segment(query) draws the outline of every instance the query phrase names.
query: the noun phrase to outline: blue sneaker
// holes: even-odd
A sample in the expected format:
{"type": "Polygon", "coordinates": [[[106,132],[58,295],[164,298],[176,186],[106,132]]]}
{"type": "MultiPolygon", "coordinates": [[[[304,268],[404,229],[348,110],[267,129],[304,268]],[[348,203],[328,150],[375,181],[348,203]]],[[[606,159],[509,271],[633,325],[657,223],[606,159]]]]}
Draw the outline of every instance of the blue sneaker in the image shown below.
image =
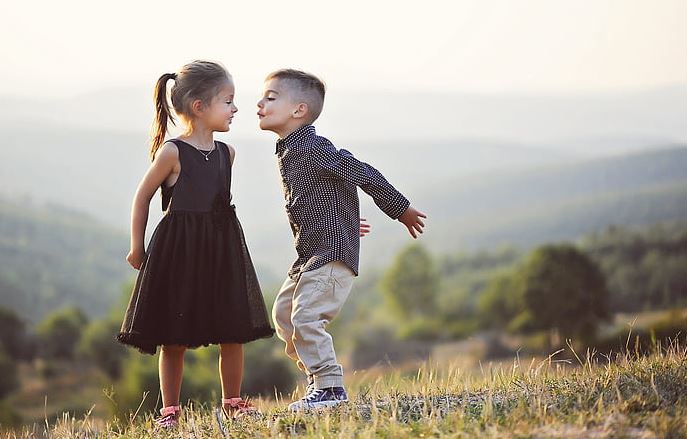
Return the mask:
{"type": "Polygon", "coordinates": [[[290,404],[288,407],[289,410],[294,411],[332,407],[348,401],[347,393],[343,387],[330,387],[332,388],[320,389],[315,389],[310,392],[303,398],[290,404]]]}

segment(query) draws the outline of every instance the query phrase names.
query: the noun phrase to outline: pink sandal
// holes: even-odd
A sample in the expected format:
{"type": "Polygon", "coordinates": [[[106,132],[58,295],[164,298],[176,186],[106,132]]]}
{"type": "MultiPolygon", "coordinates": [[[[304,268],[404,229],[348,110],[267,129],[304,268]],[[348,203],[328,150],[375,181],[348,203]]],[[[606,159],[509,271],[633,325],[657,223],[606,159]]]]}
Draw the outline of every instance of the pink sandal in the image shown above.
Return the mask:
{"type": "Polygon", "coordinates": [[[180,416],[181,406],[168,406],[160,409],[161,416],[155,419],[154,422],[157,427],[164,428],[173,428],[178,426],[178,420],[180,416]]]}
{"type": "Polygon", "coordinates": [[[255,415],[260,414],[259,410],[251,404],[249,400],[244,400],[239,397],[234,398],[226,398],[222,399],[222,408],[225,416],[231,419],[236,419],[243,416],[249,415],[255,415]],[[230,412],[227,412],[226,405],[228,405],[230,409],[230,412]]]}

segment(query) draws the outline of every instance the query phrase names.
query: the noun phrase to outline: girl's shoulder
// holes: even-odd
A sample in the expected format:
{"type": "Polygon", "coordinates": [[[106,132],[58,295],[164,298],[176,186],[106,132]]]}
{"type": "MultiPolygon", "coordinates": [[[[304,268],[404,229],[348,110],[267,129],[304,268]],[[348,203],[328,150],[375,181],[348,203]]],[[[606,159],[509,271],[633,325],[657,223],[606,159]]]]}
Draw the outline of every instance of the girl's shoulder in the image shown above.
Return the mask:
{"type": "Polygon", "coordinates": [[[179,150],[177,144],[172,141],[177,139],[169,139],[156,151],[155,155],[154,160],[178,160],[179,154],[179,150]]]}
{"type": "Polygon", "coordinates": [[[236,152],[234,147],[230,144],[220,141],[215,141],[220,145],[222,145],[228,149],[231,164],[233,164],[235,158],[236,152]]]}

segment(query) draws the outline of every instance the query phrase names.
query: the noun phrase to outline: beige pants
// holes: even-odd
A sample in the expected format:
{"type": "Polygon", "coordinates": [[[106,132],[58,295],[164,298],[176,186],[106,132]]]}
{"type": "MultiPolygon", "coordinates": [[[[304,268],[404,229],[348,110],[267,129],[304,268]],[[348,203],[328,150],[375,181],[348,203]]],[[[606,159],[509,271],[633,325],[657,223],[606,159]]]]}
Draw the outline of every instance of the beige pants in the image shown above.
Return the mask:
{"type": "Polygon", "coordinates": [[[272,315],[278,337],[286,343],[285,351],[288,356],[295,361],[300,369],[313,378],[316,388],[343,386],[343,368],[337,362],[331,335],[325,331],[325,327],[338,313],[350,293],[354,276],[353,271],[340,261],[333,261],[315,270],[303,272],[297,282],[287,277],[277,296],[273,306],[272,315]]]}

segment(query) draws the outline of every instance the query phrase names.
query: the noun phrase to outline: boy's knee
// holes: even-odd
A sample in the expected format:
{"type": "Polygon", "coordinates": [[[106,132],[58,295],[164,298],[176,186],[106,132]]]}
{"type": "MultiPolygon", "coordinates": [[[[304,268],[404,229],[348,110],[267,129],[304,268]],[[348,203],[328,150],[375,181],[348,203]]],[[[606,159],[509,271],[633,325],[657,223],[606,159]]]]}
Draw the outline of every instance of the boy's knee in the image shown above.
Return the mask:
{"type": "Polygon", "coordinates": [[[274,306],[272,316],[275,326],[282,328],[286,328],[291,326],[291,316],[288,310],[281,310],[274,306]]]}
{"type": "Polygon", "coordinates": [[[291,306],[289,302],[282,300],[276,300],[272,307],[272,315],[275,320],[278,319],[282,320],[284,317],[282,316],[290,316],[291,306]]]}

